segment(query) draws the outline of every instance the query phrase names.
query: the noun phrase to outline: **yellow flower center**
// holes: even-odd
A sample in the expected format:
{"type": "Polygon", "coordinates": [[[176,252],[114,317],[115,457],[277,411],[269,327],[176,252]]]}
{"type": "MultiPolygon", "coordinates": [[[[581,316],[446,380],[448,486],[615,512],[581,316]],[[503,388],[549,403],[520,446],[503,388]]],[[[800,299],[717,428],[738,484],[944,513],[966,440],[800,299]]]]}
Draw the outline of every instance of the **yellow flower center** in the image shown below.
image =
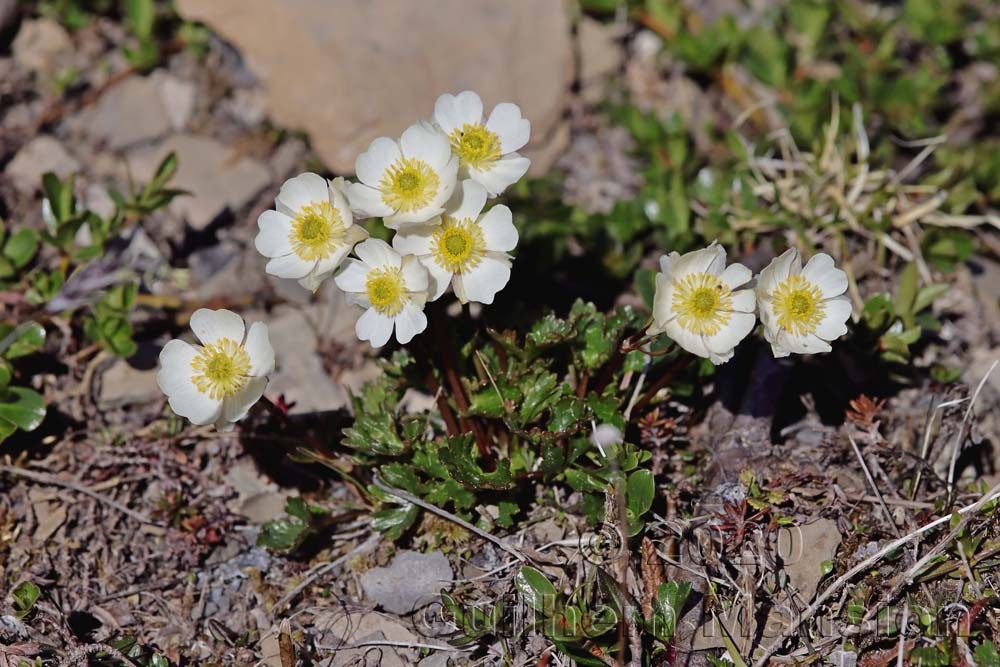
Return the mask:
{"type": "Polygon", "coordinates": [[[312,202],[301,208],[294,219],[289,237],[293,250],[297,256],[306,261],[326,259],[343,242],[346,231],[340,213],[328,202],[312,202]]]}
{"type": "Polygon", "coordinates": [[[191,379],[198,390],[215,400],[225,399],[239,391],[246,383],[249,377],[250,361],[248,354],[239,344],[228,338],[224,338],[212,344],[205,345],[191,363],[194,374],[191,379]]]}
{"type": "Polygon", "coordinates": [[[447,217],[443,217],[441,225],[434,231],[432,243],[432,256],[439,265],[453,273],[464,273],[478,265],[485,254],[485,243],[481,227],[470,219],[457,220],[447,217]]]}
{"type": "Polygon", "coordinates": [[[383,267],[369,271],[366,280],[366,292],[371,303],[378,313],[388,316],[393,316],[399,313],[408,300],[408,296],[405,283],[399,269],[388,267],[383,267]]]}
{"type": "Polygon", "coordinates": [[[499,136],[480,123],[468,123],[459,128],[454,129],[449,136],[451,147],[463,165],[469,166],[479,169],[487,168],[501,158],[501,146],[499,136]]]}
{"type": "Polygon", "coordinates": [[[422,160],[414,158],[401,158],[392,164],[385,172],[379,186],[384,203],[397,211],[410,212],[428,205],[439,191],[439,177],[428,164],[422,160]]]}
{"type": "Polygon", "coordinates": [[[798,336],[813,333],[825,316],[825,306],[821,290],[801,275],[793,275],[780,284],[772,296],[774,310],[779,326],[798,336]]]}
{"type": "Polygon", "coordinates": [[[685,276],[675,283],[673,292],[672,307],[677,316],[678,323],[685,329],[694,334],[710,336],[716,334],[731,319],[732,307],[731,291],[717,276],[706,273],[693,273],[685,276]]]}

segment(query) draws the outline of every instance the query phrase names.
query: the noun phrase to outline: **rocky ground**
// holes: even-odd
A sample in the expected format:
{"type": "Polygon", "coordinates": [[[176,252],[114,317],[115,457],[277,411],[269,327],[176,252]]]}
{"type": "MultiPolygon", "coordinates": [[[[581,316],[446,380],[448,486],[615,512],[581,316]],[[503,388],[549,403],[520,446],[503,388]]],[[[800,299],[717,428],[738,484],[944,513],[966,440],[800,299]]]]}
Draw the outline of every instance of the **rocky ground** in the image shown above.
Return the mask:
{"type": "MultiPolygon", "coordinates": [[[[162,310],[186,313],[202,305],[233,308],[250,320],[266,319],[284,354],[268,393],[282,397],[294,418],[320,429],[339,429],[351,415],[350,394],[381,372],[370,349],[354,338],[355,311],[330,288],[315,296],[263,272],[264,259],[252,248],[257,221],[283,180],[306,169],[350,173],[356,153],[376,136],[397,134],[416,113],[428,113],[436,91],[476,88],[488,99],[516,99],[533,122],[533,174],[564,174],[564,199],[588,211],[605,212],[637,191],[642,181],[627,131],[609,126],[593,111],[608,97],[607,76],[618,74],[635,101],[660,115],[728,114],[740,104],[717,90],[706,92],[682,74],[664,75],[654,63],[660,37],[650,30],[587,18],[573,23],[559,0],[496,3],[495,11],[467,11],[464,0],[445,2],[455,21],[436,22],[415,3],[300,3],[309,10],[293,11],[293,3],[177,0],[179,14],[210,27],[201,52],[166,45],[159,67],[137,72],[120,53],[129,38],[118,19],[100,18],[74,32],[20,4],[0,1],[0,35],[11,39],[0,51],[0,196],[5,218],[42,228],[41,174],[77,175],[76,189],[89,209],[111,210],[105,186],[147,181],[164,155],[176,152],[180,166],[174,183],[189,193],[131,230],[123,245],[140,262],[147,287],[136,315],[145,333],[136,355],[123,361],[93,345],[74,350],[31,379],[54,408],[40,433],[0,448],[0,666],[41,655],[50,664],[163,664],[320,665],[498,664],[502,652],[519,665],[549,664],[548,643],[536,633],[483,650],[447,644],[453,629],[440,611],[441,589],[502,604],[510,587],[511,554],[434,515],[421,540],[401,548],[378,536],[348,488],[316,465],[290,460],[275,426],[259,439],[164,422],[165,402],[155,383],[156,354],[169,335],[162,310]],[[256,545],[263,524],[283,516],[288,497],[308,496],[335,512],[330,529],[291,557],[256,545]],[[28,579],[43,591],[30,615],[18,616],[7,588],[28,579]],[[377,35],[363,29],[373,14],[394,17],[377,35]],[[400,64],[417,58],[424,64],[418,78],[400,64]]],[[[780,539],[806,548],[789,561],[789,610],[812,599],[821,585],[817,563],[836,560],[847,567],[863,562],[878,545],[854,527],[886,508],[893,530],[910,530],[931,514],[943,491],[914,497],[898,488],[898,451],[928,446],[941,465],[959,432],[972,428],[976,463],[967,473],[992,488],[998,478],[1000,371],[989,372],[1000,354],[999,268],[985,258],[958,271],[947,308],[953,315],[940,333],[942,358],[964,370],[965,384],[931,395],[913,388],[834,427],[804,390],[797,416],[776,433],[780,455],[769,469],[769,484],[791,499],[783,510],[803,532],[780,539]],[[879,497],[852,450],[831,446],[847,433],[865,447],[879,497]],[[933,405],[966,397],[983,380],[973,420],[965,419],[966,402],[934,411],[933,405]]],[[[581,517],[559,511],[555,503],[537,507],[506,541],[554,574],[587,555],[596,535],[581,517]]],[[[686,533],[692,518],[658,517],[656,533],[665,544],[686,533]]],[[[683,471],[689,460],[686,448],[657,449],[658,471],[683,471]]],[[[677,442],[710,443],[714,437],[707,420],[677,442]]],[[[858,655],[837,641],[815,648],[841,652],[835,664],[854,665],[858,655]]],[[[434,398],[414,391],[405,409],[426,412],[434,398]]],[[[708,631],[694,648],[727,647],[722,633],[708,631]]],[[[740,618],[723,618],[739,642],[751,633],[740,618]]],[[[720,586],[752,587],[754,572],[748,569],[720,586]]],[[[679,487],[678,498],[698,492],[679,487]]]]}

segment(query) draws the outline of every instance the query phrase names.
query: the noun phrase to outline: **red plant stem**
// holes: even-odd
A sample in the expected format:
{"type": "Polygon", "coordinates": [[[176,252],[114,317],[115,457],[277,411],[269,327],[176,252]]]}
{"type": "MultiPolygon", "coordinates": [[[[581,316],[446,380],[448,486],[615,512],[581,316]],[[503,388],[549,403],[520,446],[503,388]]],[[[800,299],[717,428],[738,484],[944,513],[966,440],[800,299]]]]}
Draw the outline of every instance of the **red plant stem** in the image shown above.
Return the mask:
{"type": "Polygon", "coordinates": [[[649,388],[636,404],[634,409],[638,410],[643,408],[649,403],[659,390],[663,388],[691,363],[694,357],[691,355],[685,355],[664,372],[649,388]]]}
{"type": "MultiPolygon", "coordinates": [[[[454,345],[445,332],[441,319],[446,316],[443,309],[439,306],[430,314],[438,355],[445,378],[451,394],[460,413],[466,412],[469,408],[469,402],[463,386],[455,368],[454,345]]],[[[488,463],[487,469],[494,464],[493,457],[488,436],[482,425],[478,420],[460,415],[459,420],[462,432],[466,433],[470,432],[474,435],[479,453],[488,463]]]]}

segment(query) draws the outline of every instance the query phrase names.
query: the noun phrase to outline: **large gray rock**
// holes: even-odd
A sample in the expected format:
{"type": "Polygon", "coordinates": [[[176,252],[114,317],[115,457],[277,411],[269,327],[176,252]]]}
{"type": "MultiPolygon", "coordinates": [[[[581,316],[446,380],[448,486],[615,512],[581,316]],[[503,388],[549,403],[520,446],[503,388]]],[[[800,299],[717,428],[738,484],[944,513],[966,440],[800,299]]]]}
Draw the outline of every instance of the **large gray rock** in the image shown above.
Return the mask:
{"type": "Polygon", "coordinates": [[[386,611],[400,615],[408,614],[439,599],[441,588],[449,589],[454,575],[448,560],[440,551],[424,554],[417,552],[404,550],[398,552],[389,566],[372,568],[361,575],[361,584],[366,597],[380,606],[386,611]]]}
{"type": "Polygon", "coordinates": [[[270,175],[266,167],[258,161],[242,156],[235,150],[212,138],[178,133],[155,147],[143,150],[133,156],[132,165],[135,176],[140,183],[150,179],[160,161],[173,150],[178,156],[178,170],[170,186],[187,190],[191,195],[178,197],[171,203],[170,210],[186,220],[191,227],[198,230],[204,229],[227,208],[234,211],[246,205],[271,182],[270,175]]]}
{"type": "Polygon", "coordinates": [[[86,113],[85,126],[90,135],[113,150],[119,150],[164,136],[171,130],[171,122],[162,100],[159,86],[153,78],[133,76],[108,90],[91,110],[86,113]]]}
{"type": "Polygon", "coordinates": [[[19,191],[26,193],[31,193],[40,188],[42,175],[50,170],[62,178],[80,169],[80,164],[64,147],[57,139],[47,135],[38,135],[22,147],[7,166],[5,172],[19,191]]]}
{"type": "MultiPolygon", "coordinates": [[[[291,411],[294,414],[331,411],[346,407],[350,399],[344,387],[334,381],[326,370],[318,351],[319,341],[316,333],[321,325],[312,309],[307,310],[290,306],[281,306],[276,308],[269,319],[269,337],[276,350],[278,366],[269,383],[268,393],[273,396],[282,395],[286,400],[295,404],[291,411]]],[[[350,311],[353,307],[344,304],[345,317],[357,318],[350,311]]]]}
{"type": "Polygon", "coordinates": [[[70,53],[73,47],[70,37],[66,30],[55,21],[45,18],[25,21],[21,26],[11,45],[12,54],[16,62],[28,70],[39,73],[52,72],[62,57],[70,53]]]}
{"type": "Polygon", "coordinates": [[[304,129],[327,166],[339,173],[353,173],[355,157],[377,136],[395,136],[417,119],[431,116],[434,102],[441,93],[473,89],[483,97],[487,110],[500,101],[515,101],[532,123],[532,141],[525,153],[538,161],[537,168],[545,168],[556,156],[533,153],[553,137],[566,105],[573,72],[570,27],[564,0],[424,0],[418,3],[395,0],[179,0],[176,6],[185,19],[205,22],[238,48],[265,89],[268,112],[278,125],[304,129]]]}

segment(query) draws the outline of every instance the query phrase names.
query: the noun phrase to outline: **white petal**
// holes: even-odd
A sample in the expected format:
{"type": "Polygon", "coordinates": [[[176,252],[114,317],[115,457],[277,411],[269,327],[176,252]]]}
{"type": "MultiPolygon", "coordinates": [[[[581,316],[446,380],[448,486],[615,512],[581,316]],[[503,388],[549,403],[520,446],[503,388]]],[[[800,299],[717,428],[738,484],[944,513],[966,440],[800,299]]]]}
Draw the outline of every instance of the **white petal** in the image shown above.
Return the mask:
{"type": "Polygon", "coordinates": [[[652,333],[661,333],[665,331],[665,326],[675,317],[672,308],[673,286],[668,276],[663,273],[658,273],[655,280],[656,284],[652,309],[653,313],[654,324],[650,329],[652,333]]]}
{"type": "Polygon", "coordinates": [[[400,139],[400,147],[404,157],[422,159],[436,172],[441,171],[451,158],[451,150],[448,140],[431,126],[425,123],[418,122],[405,130],[400,139]]]}
{"type": "Polygon", "coordinates": [[[750,289],[736,290],[732,294],[732,310],[740,312],[754,314],[757,301],[754,290],[750,289]]]}
{"type": "Polygon", "coordinates": [[[249,328],[244,346],[245,351],[249,357],[251,365],[249,375],[256,377],[265,376],[273,372],[275,365],[275,356],[273,348],[269,340],[267,324],[260,322],[255,322],[249,328]]]}
{"type": "Polygon", "coordinates": [[[393,249],[402,255],[409,254],[420,256],[428,255],[432,252],[433,234],[438,225],[422,224],[414,224],[403,227],[394,236],[392,240],[393,249]]]}
{"type": "Polygon", "coordinates": [[[518,242],[518,233],[512,219],[512,213],[506,205],[497,205],[485,213],[479,221],[487,250],[505,252],[513,250],[518,242]]]}
{"type": "Polygon", "coordinates": [[[451,271],[446,268],[439,265],[433,258],[428,256],[421,259],[421,262],[428,272],[430,281],[428,288],[428,301],[434,301],[441,297],[452,282],[453,275],[451,271]]]}
{"type": "Polygon", "coordinates": [[[355,246],[354,251],[358,258],[360,259],[371,268],[377,268],[385,266],[396,268],[400,267],[401,263],[401,255],[395,251],[384,241],[374,238],[370,238],[355,246]]]}
{"type": "Polygon", "coordinates": [[[384,202],[380,191],[361,183],[350,183],[347,187],[348,200],[354,213],[363,218],[387,216],[393,213],[393,209],[384,202]]]}
{"type": "MultiPolygon", "coordinates": [[[[459,163],[457,156],[451,156],[445,165],[438,171],[439,179],[439,190],[429,207],[439,208],[443,209],[451,198],[456,188],[459,163]]],[[[431,217],[439,213],[434,213],[431,217]]]]}
{"type": "Polygon", "coordinates": [[[352,212],[347,197],[348,184],[343,177],[339,177],[330,182],[329,193],[329,200],[331,204],[340,216],[345,228],[351,228],[354,222],[352,212]]]}
{"type": "Polygon", "coordinates": [[[668,276],[672,273],[673,267],[680,256],[678,252],[674,251],[670,253],[662,255],[659,259],[659,263],[660,271],[668,276]]]}
{"type": "Polygon", "coordinates": [[[775,289],[791,275],[799,273],[800,261],[797,250],[793,247],[788,249],[781,255],[770,262],[768,266],[763,269],[758,277],[757,286],[758,293],[767,294],[773,293],[775,289]]]}
{"type": "Polygon", "coordinates": [[[488,195],[485,188],[474,180],[466,179],[461,182],[454,192],[446,207],[446,215],[457,220],[469,219],[476,220],[484,208],[488,195]]]}
{"type": "Polygon", "coordinates": [[[386,137],[380,137],[373,140],[366,151],[357,156],[355,164],[355,171],[361,182],[372,187],[377,187],[382,179],[384,172],[394,162],[401,158],[400,148],[396,141],[386,137]]]}
{"type": "Polygon", "coordinates": [[[257,377],[249,379],[239,391],[223,400],[221,411],[216,421],[216,426],[222,430],[229,424],[243,419],[247,414],[250,408],[261,398],[268,383],[267,377],[257,377]]]}
{"type": "Polygon", "coordinates": [[[208,345],[216,342],[226,337],[238,344],[243,342],[245,327],[243,317],[227,309],[213,310],[202,308],[195,311],[190,320],[190,325],[194,333],[203,344],[208,345]]]}
{"type": "Polygon", "coordinates": [[[283,183],[276,198],[276,209],[292,217],[296,215],[299,209],[313,202],[328,201],[328,183],[325,178],[314,173],[306,172],[288,180],[283,183]]]}
{"type": "Polygon", "coordinates": [[[320,274],[331,274],[345,260],[347,256],[353,249],[353,245],[348,243],[340,246],[334,249],[329,256],[317,262],[314,272],[320,274]]]}
{"type": "Polygon", "coordinates": [[[302,278],[312,271],[316,264],[316,260],[305,260],[293,253],[283,256],[272,258],[265,266],[265,272],[272,275],[282,278],[293,279],[298,279],[302,278]]]}
{"type": "Polygon", "coordinates": [[[691,353],[704,358],[709,358],[710,354],[703,337],[690,332],[682,327],[675,320],[667,324],[665,330],[666,334],[682,348],[691,353]]]}
{"type": "Polygon", "coordinates": [[[484,304],[492,304],[496,293],[500,291],[509,281],[511,269],[509,260],[501,255],[491,253],[482,258],[479,264],[466,273],[455,275],[454,280],[456,287],[456,294],[460,295],[460,300],[476,302],[484,304]]]}
{"type": "Polygon", "coordinates": [[[403,257],[400,270],[407,291],[414,293],[426,293],[429,286],[429,279],[428,272],[415,255],[410,254],[403,257]]]}
{"type": "Polygon", "coordinates": [[[196,425],[204,425],[212,423],[216,420],[221,411],[222,401],[211,398],[197,389],[193,383],[189,382],[169,396],[168,402],[171,408],[176,414],[189,420],[196,425]]]}
{"type": "Polygon", "coordinates": [[[344,296],[347,303],[358,306],[364,309],[369,309],[372,305],[366,292],[345,292],[344,296]]]}
{"type": "Polygon", "coordinates": [[[817,325],[816,334],[821,338],[828,341],[833,341],[847,333],[846,321],[852,316],[852,305],[850,299],[846,296],[839,296],[825,302],[825,312],[824,319],[817,325]]]}
{"type": "Polygon", "coordinates": [[[441,95],[435,103],[434,112],[434,120],[446,134],[450,134],[454,129],[459,128],[468,123],[482,123],[483,109],[482,101],[474,91],[464,91],[457,95],[445,94],[441,95]]]}
{"type": "Polygon", "coordinates": [[[825,299],[841,295],[847,290],[848,284],[846,273],[835,267],[833,258],[828,255],[820,253],[812,257],[802,270],[802,276],[819,287],[825,299]]]}
{"type": "Polygon", "coordinates": [[[705,337],[705,344],[710,351],[721,357],[731,352],[753,329],[756,323],[756,318],[753,314],[739,313],[734,313],[724,328],[714,335],[705,337]]]}
{"type": "Polygon", "coordinates": [[[275,257],[285,255],[293,252],[290,240],[290,236],[292,228],[292,219],[286,215],[274,210],[266,210],[258,218],[259,231],[254,241],[256,249],[265,257],[275,257]]]}
{"type": "Polygon", "coordinates": [[[513,152],[497,161],[488,170],[469,169],[469,176],[484,186],[491,197],[497,196],[525,175],[531,164],[530,160],[513,152]]]}
{"type": "Polygon", "coordinates": [[[356,334],[360,340],[368,340],[373,347],[380,347],[386,344],[391,336],[393,331],[394,319],[381,314],[373,308],[369,308],[358,319],[355,326],[356,334]]]}
{"type": "Polygon", "coordinates": [[[709,247],[684,254],[671,263],[671,280],[676,281],[691,273],[698,273],[715,272],[710,270],[717,268],[720,274],[724,266],[726,253],[723,247],[713,243],[709,247]]]}
{"type": "Polygon", "coordinates": [[[401,344],[407,344],[418,334],[424,331],[427,326],[427,318],[422,308],[411,302],[405,306],[395,317],[395,331],[397,340],[401,344]]]}
{"type": "Polygon", "coordinates": [[[168,342],[161,351],[159,355],[159,369],[156,376],[158,385],[163,393],[169,396],[182,390],[191,383],[193,372],[191,365],[198,353],[197,349],[183,341],[175,339],[168,342]]]}
{"type": "Polygon", "coordinates": [[[739,263],[735,263],[728,266],[721,274],[720,280],[732,290],[736,290],[742,287],[752,280],[753,275],[750,269],[739,263]]]}
{"type": "Polygon", "coordinates": [[[349,292],[362,293],[366,291],[366,281],[369,268],[362,262],[358,260],[348,258],[344,263],[344,268],[335,276],[334,281],[337,286],[345,292],[349,292]]]}
{"type": "Polygon", "coordinates": [[[530,136],[530,121],[522,118],[520,109],[515,103],[501,103],[494,108],[486,124],[487,129],[499,135],[502,154],[508,154],[518,150],[528,143],[530,136]]]}

